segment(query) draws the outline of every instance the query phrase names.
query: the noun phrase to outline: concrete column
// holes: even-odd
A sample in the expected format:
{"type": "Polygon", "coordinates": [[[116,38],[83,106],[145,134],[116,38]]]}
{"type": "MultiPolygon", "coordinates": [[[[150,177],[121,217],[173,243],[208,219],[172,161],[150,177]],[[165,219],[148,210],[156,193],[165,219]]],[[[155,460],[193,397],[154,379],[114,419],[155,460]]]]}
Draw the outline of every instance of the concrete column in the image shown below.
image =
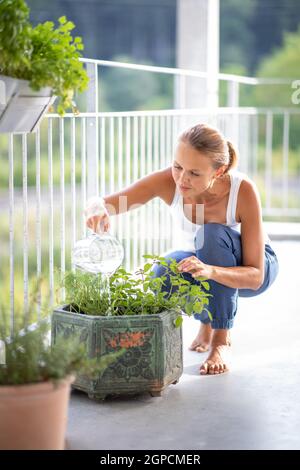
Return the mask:
{"type": "Polygon", "coordinates": [[[175,106],[182,108],[215,107],[218,106],[218,82],[217,75],[219,72],[219,0],[177,0],[177,67],[201,71],[207,73],[207,79],[186,77],[185,80],[177,77],[175,89],[175,106]]]}

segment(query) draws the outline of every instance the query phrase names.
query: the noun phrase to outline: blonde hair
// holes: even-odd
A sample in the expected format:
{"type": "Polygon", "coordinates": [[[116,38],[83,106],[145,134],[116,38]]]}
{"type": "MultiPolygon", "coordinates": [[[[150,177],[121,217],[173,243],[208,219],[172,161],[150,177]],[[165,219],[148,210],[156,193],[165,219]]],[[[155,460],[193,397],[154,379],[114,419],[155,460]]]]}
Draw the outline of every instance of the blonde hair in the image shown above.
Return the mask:
{"type": "Polygon", "coordinates": [[[227,173],[230,169],[236,167],[238,158],[236,151],[232,143],[226,140],[222,134],[216,129],[204,124],[198,124],[183,132],[180,136],[179,140],[190,145],[195,149],[206,154],[206,156],[210,157],[213,168],[217,169],[224,165],[228,165],[223,174],[227,173]]]}

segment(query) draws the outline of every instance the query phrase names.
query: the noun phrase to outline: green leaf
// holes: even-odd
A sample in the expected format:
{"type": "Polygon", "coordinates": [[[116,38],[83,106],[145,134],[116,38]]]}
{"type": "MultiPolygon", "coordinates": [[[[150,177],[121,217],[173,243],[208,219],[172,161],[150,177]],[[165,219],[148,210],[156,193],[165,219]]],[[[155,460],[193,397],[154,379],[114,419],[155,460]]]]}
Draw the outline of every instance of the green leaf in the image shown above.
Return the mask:
{"type": "Polygon", "coordinates": [[[149,287],[149,283],[147,282],[146,281],[143,285],[143,291],[146,292],[148,291],[149,287]]]}
{"type": "Polygon", "coordinates": [[[206,281],[202,281],[201,284],[206,290],[210,290],[210,286],[208,282],[206,281]]]}
{"type": "Polygon", "coordinates": [[[194,313],[201,313],[203,309],[203,304],[202,304],[199,302],[195,302],[193,305],[193,309],[194,313]]]}
{"type": "Polygon", "coordinates": [[[144,272],[150,271],[148,270],[152,267],[152,263],[146,263],[144,266],[143,271],[144,269],[144,272]]]}
{"type": "Polygon", "coordinates": [[[183,321],[183,319],[181,315],[179,316],[174,320],[174,324],[176,328],[178,328],[182,325],[183,321]]]}
{"type": "Polygon", "coordinates": [[[160,260],[159,263],[160,265],[168,267],[169,265],[167,261],[164,261],[160,260]]]}
{"type": "Polygon", "coordinates": [[[190,303],[186,305],[185,310],[188,315],[191,315],[193,312],[193,304],[190,303]]]}
{"type": "Polygon", "coordinates": [[[197,295],[199,292],[200,286],[192,285],[192,286],[190,290],[190,295],[197,295]]]}
{"type": "Polygon", "coordinates": [[[188,286],[183,286],[181,285],[178,289],[179,292],[182,293],[187,292],[188,290],[188,286]]]}

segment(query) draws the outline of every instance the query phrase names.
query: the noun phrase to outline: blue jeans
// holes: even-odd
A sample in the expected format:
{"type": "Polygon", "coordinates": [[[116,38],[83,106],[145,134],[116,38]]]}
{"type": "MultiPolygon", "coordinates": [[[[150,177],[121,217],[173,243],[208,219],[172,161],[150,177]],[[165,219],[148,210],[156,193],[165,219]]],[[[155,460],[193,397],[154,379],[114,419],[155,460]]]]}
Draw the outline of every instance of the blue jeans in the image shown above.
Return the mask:
{"type": "MultiPolygon", "coordinates": [[[[268,289],[277,277],[278,271],[278,261],[276,255],[270,245],[265,244],[265,272],[264,281],[258,290],[231,288],[212,280],[209,280],[210,288],[210,293],[208,309],[212,316],[213,320],[211,321],[206,312],[199,314],[193,316],[205,324],[210,322],[213,329],[227,329],[232,328],[237,309],[237,305],[238,297],[251,297],[259,295],[268,289]]],[[[242,255],[241,238],[240,233],[225,225],[214,223],[209,223],[203,225],[197,232],[194,240],[195,244],[196,255],[200,260],[207,264],[226,267],[237,266],[242,266],[242,255]]],[[[153,269],[154,271],[154,277],[166,276],[166,280],[163,290],[169,292],[176,290],[176,286],[171,287],[166,267],[159,265],[155,265],[153,269]]],[[[165,255],[166,259],[174,259],[178,262],[185,258],[195,255],[195,253],[187,251],[174,251],[165,255]]],[[[182,273],[184,278],[194,284],[199,284],[190,273],[182,273]]]]}

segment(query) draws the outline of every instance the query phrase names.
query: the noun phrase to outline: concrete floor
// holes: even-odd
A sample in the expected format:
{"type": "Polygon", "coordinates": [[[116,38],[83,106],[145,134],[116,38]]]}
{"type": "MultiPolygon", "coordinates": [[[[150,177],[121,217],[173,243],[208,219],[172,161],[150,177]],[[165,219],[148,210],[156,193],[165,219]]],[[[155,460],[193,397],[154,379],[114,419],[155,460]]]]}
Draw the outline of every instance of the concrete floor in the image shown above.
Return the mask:
{"type": "Polygon", "coordinates": [[[102,403],[95,403],[79,392],[72,392],[67,435],[68,447],[72,449],[143,449],[147,450],[156,449],[198,450],[207,449],[300,449],[300,299],[300,243],[292,241],[272,242],[280,263],[280,272],[276,282],[270,290],[260,296],[250,299],[239,299],[239,309],[235,326],[232,331],[233,347],[233,364],[230,373],[217,376],[199,376],[198,367],[206,355],[188,351],[188,347],[198,328],[198,321],[188,318],[184,322],[184,373],[178,384],[169,386],[161,397],[155,398],[146,394],[133,397],[110,398],[102,403]]]}

